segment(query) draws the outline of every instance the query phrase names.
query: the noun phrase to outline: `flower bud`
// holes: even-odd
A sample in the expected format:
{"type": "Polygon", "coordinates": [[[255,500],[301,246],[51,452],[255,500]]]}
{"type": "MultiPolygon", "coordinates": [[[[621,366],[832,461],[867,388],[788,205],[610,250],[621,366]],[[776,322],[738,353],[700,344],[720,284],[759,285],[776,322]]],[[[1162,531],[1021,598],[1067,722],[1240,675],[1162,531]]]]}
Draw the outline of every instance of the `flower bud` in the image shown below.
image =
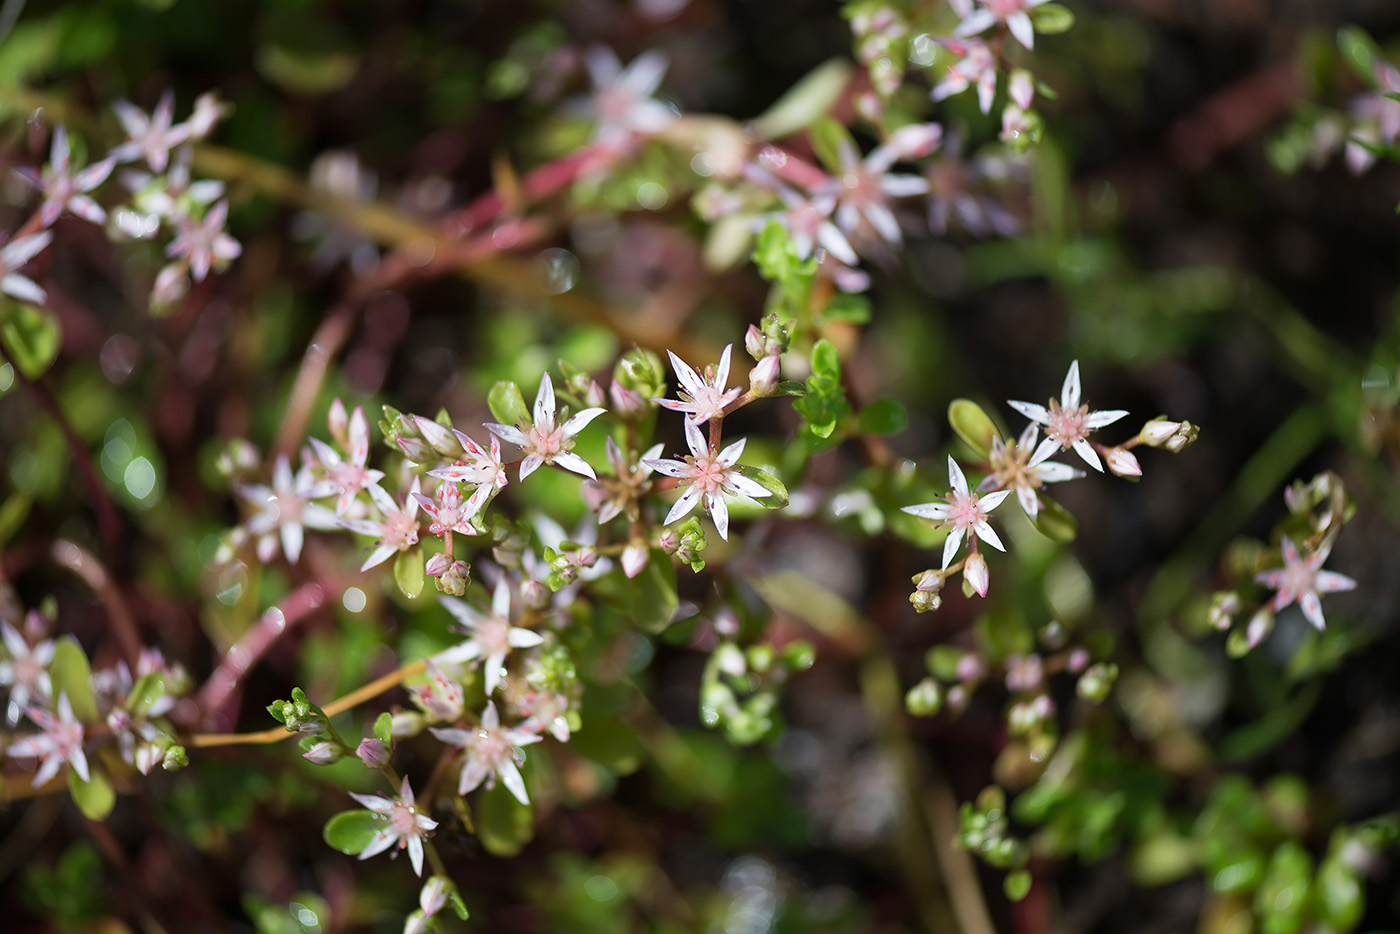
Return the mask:
{"type": "Polygon", "coordinates": [[[422,910],[415,910],[406,917],[403,934],[427,934],[431,929],[429,925],[429,919],[422,910]]]}
{"type": "Polygon", "coordinates": [[[165,751],[158,743],[143,743],[136,748],[134,756],[134,763],[142,775],[148,775],[158,763],[164,759],[165,751]]]}
{"type": "Polygon", "coordinates": [[[397,444],[407,460],[416,464],[428,463],[434,460],[435,456],[431,448],[424,442],[419,439],[404,436],[397,439],[397,444]]]}
{"type": "Polygon", "coordinates": [[[1178,430],[1163,446],[1171,453],[1179,453],[1197,440],[1199,433],[1199,428],[1189,422],[1182,422],[1178,430]]]}
{"type": "Polygon", "coordinates": [[[1110,471],[1116,475],[1127,478],[1139,478],[1143,474],[1139,462],[1131,452],[1121,447],[1114,447],[1105,452],[1107,465],[1110,471]]]}
{"type": "Polygon", "coordinates": [[[1118,674],[1118,665],[1111,663],[1098,663],[1089,667],[1078,680],[1076,687],[1078,696],[1091,703],[1097,704],[1105,700],[1118,674]]]}
{"type": "Polygon", "coordinates": [[[771,355],[763,358],[750,372],[750,390],[756,396],[769,396],[775,391],[780,373],[780,358],[776,355],[771,355]]]}
{"type": "Polygon", "coordinates": [[[450,565],[435,581],[438,591],[454,596],[462,596],[467,590],[471,583],[470,566],[467,562],[460,560],[455,560],[450,565]]]}
{"type": "Polygon", "coordinates": [[[188,760],[185,748],[180,745],[172,745],[165,753],[162,763],[162,768],[167,771],[178,771],[188,765],[188,760]]]}
{"type": "Polygon", "coordinates": [[[1090,660],[1090,655],[1088,651],[1081,647],[1076,647],[1070,651],[1067,659],[1066,666],[1067,670],[1071,673],[1078,673],[1084,670],[1087,666],[1090,660]]]}
{"type": "Polygon", "coordinates": [[[644,540],[634,538],[624,549],[621,555],[621,564],[625,574],[629,578],[635,578],[646,566],[649,559],[649,551],[644,540]]]}
{"type": "Polygon", "coordinates": [[[938,593],[915,590],[910,596],[910,602],[916,612],[922,613],[938,610],[941,606],[941,597],[938,593]]]}
{"type": "Polygon", "coordinates": [[[637,391],[623,387],[619,382],[615,381],[610,386],[609,393],[612,403],[612,413],[626,420],[635,420],[645,414],[651,403],[637,391]]]}
{"type": "Polygon", "coordinates": [[[452,881],[443,876],[434,875],[425,883],[420,892],[420,907],[424,915],[430,917],[441,911],[454,887],[452,881]]]}
{"type": "Polygon", "coordinates": [[[958,659],[956,666],[956,677],[961,682],[968,682],[980,680],[985,673],[985,667],[979,656],[968,652],[958,659]]]}
{"type": "Polygon", "coordinates": [[[907,692],[905,699],[905,707],[912,716],[935,716],[941,708],[943,700],[942,693],[937,683],[931,678],[925,677],[907,692]]]}
{"type": "Polygon", "coordinates": [[[455,459],[464,456],[465,452],[453,432],[447,427],[421,416],[414,415],[414,424],[417,432],[432,449],[442,456],[455,459]]]}
{"type": "Polygon", "coordinates": [[[427,561],[425,567],[425,572],[428,576],[439,577],[446,573],[451,566],[453,560],[452,556],[446,553],[438,553],[431,556],[427,561]]]}
{"type": "Polygon", "coordinates": [[[1006,672],[1005,681],[1007,689],[1012,692],[1029,691],[1036,689],[1042,684],[1044,669],[1040,655],[1031,654],[1029,655],[1011,655],[1006,660],[1006,672]]]}
{"type": "Polygon", "coordinates": [[[390,736],[394,739],[407,738],[415,736],[422,732],[426,725],[425,718],[419,713],[415,711],[401,711],[391,715],[390,736]]]}
{"type": "Polygon", "coordinates": [[[715,662],[718,669],[722,672],[734,677],[742,677],[747,671],[747,663],[741,650],[732,643],[724,643],[715,650],[715,662]]]}
{"type": "Polygon", "coordinates": [[[989,570],[985,559],[980,552],[974,552],[967,558],[963,571],[964,580],[977,592],[979,596],[985,597],[989,586],[989,570]]]}
{"type": "Polygon", "coordinates": [[[919,592],[936,594],[943,588],[947,576],[941,570],[930,569],[914,576],[912,580],[919,592]]]}
{"type": "Polygon", "coordinates": [[[523,604],[531,609],[538,610],[543,608],[550,602],[552,594],[548,586],[539,580],[532,578],[523,582],[520,587],[520,595],[523,604]]]}
{"type": "Polygon", "coordinates": [[[314,744],[302,755],[306,760],[316,765],[329,765],[340,760],[343,756],[343,751],[338,744],[328,741],[322,741],[314,744]]]}
{"type": "Polygon", "coordinates": [[[1141,442],[1150,447],[1160,447],[1176,434],[1182,423],[1167,420],[1163,417],[1158,417],[1144,424],[1138,436],[1141,442]]]}
{"type": "Polygon", "coordinates": [[[680,533],[673,529],[665,529],[660,534],[658,538],[658,544],[661,549],[668,554],[674,554],[680,549],[682,538],[680,533]]]}
{"type": "Polygon", "coordinates": [[[1209,624],[1215,629],[1222,631],[1226,631],[1232,626],[1235,615],[1241,611],[1241,602],[1237,593],[1233,591],[1221,591],[1213,595],[1208,615],[1209,624]]]}
{"type": "Polygon", "coordinates": [[[747,329],[745,335],[745,349],[755,361],[761,360],[766,354],[766,342],[762,333],[757,326],[750,324],[747,329]]]}
{"type": "Polygon", "coordinates": [[[1008,92],[1011,99],[1021,110],[1029,110],[1033,101],[1035,90],[1034,79],[1030,72],[1024,69],[1014,69],[1011,74],[1008,84],[1008,92]]]}
{"type": "Polygon", "coordinates": [[[1246,632],[1247,645],[1251,649],[1257,647],[1271,632],[1274,627],[1276,617],[1272,608],[1267,604],[1258,610],[1248,622],[1246,632]]]}
{"type": "Polygon", "coordinates": [[[389,748],[384,742],[374,737],[365,737],[357,746],[356,755],[367,768],[374,769],[380,769],[389,763],[389,748]]]}

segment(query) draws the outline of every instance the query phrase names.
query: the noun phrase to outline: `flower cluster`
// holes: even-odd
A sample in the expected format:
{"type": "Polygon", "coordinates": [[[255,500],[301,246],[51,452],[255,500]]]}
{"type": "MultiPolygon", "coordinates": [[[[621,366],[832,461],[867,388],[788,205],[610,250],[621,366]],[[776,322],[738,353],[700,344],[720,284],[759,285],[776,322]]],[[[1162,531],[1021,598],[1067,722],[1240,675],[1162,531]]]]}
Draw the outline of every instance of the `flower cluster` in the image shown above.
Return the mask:
{"type": "Polygon", "coordinates": [[[42,289],[17,272],[52,242],[48,230],[65,212],[95,224],[108,224],[113,238],[152,239],[164,229],[171,237],[165,252],[171,260],[157,275],[151,297],[154,308],[168,307],[188,290],[191,277],[196,283],[241,255],[241,245],[225,231],[228,208],[221,181],[191,180],[192,145],[210,135],[226,109],[211,92],[199,97],[190,116],[183,123],[173,123],[174,97],[168,91],[149,115],[127,101],[118,101],[113,108],[127,137],[94,163],[78,169],[73,163],[70,135],[62,123],[53,128],[48,163],[37,169],[20,167],[14,172],[43,196],[38,210],[0,254],[4,291],[22,300],[41,304],[47,299],[42,289]],[[129,169],[119,176],[131,199],[108,212],[93,196],[121,164],[141,163],[146,169],[129,169]]]}

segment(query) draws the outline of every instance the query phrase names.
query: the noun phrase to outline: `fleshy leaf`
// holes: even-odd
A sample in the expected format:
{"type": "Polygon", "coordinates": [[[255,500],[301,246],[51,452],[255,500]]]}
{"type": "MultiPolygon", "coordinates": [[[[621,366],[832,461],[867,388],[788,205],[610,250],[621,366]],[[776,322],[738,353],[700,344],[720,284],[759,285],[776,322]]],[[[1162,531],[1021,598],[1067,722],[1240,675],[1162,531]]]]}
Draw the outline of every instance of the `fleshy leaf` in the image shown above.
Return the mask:
{"type": "Polygon", "coordinates": [[[789,135],[807,126],[827,113],[844,91],[850,80],[852,68],[847,59],[837,58],[827,61],[807,74],[750,124],[752,130],[759,139],[775,139],[789,135]]]}
{"type": "Polygon", "coordinates": [[[493,415],[500,424],[512,426],[530,422],[530,414],[518,385],[511,381],[499,381],[493,385],[488,396],[488,404],[493,415]]]}
{"type": "Polygon", "coordinates": [[[948,420],[952,428],[964,442],[981,458],[989,457],[993,439],[999,437],[999,433],[993,421],[977,403],[967,399],[959,398],[950,403],[948,411],[948,420]]]}
{"type": "Polygon", "coordinates": [[[789,499],[789,495],[786,487],[776,476],[761,468],[740,464],[735,467],[737,472],[768,490],[770,494],[768,497],[753,500],[768,509],[781,509],[787,506],[789,499]]]}
{"type": "Polygon", "coordinates": [[[862,434],[887,435],[895,434],[903,430],[907,425],[908,419],[906,410],[902,404],[891,398],[877,400],[859,411],[856,416],[856,430],[862,434]]]}
{"type": "Polygon", "coordinates": [[[476,830],[483,847],[492,855],[503,858],[516,855],[533,836],[534,826],[532,806],[521,804],[502,783],[497,783],[493,788],[487,789],[477,798],[476,815],[476,830]]]}
{"type": "Polygon", "coordinates": [[[1358,27],[1349,25],[1339,29],[1337,39],[1338,47],[1344,59],[1359,78],[1369,86],[1373,86],[1375,82],[1375,63],[1380,54],[1375,42],[1366,31],[1358,27]]]}
{"type": "Polygon", "coordinates": [[[1075,517],[1054,500],[1042,497],[1041,507],[1033,524],[1038,531],[1055,542],[1068,543],[1076,539],[1078,526],[1075,517]]]}
{"type": "Polygon", "coordinates": [[[164,675],[160,672],[150,672],[136,681],[126,699],[126,710],[136,716],[145,716],[153,706],[166,695],[166,687],[164,675]]]}
{"type": "Polygon", "coordinates": [[[416,599],[422,592],[424,584],[424,562],[420,549],[414,548],[399,553],[395,559],[394,572],[395,579],[402,593],[410,599],[416,599]]]}
{"type": "Polygon", "coordinates": [[[384,825],[384,820],[372,811],[360,809],[340,812],[328,820],[323,830],[323,838],[328,845],[343,853],[356,855],[363,851],[375,835],[384,825]]]}
{"type": "Polygon", "coordinates": [[[98,711],[92,684],[90,664],[82,648],[72,636],[64,636],[58,640],[50,667],[50,673],[53,697],[66,693],[76,719],[85,724],[95,723],[98,719],[98,711]]]}
{"type": "Polygon", "coordinates": [[[1035,32],[1045,35],[1053,35],[1067,32],[1074,24],[1076,18],[1070,9],[1058,3],[1047,3],[1029,10],[1035,32]]]}
{"type": "Polygon", "coordinates": [[[98,821],[104,820],[112,811],[115,803],[115,793],[104,772],[95,763],[89,762],[90,780],[85,782],[71,767],[68,771],[68,784],[71,796],[84,815],[91,820],[98,821]]]}
{"type": "Polygon", "coordinates": [[[635,624],[643,630],[654,633],[664,630],[671,622],[679,605],[679,598],[677,594],[675,568],[669,556],[654,548],[642,572],[628,581],[627,590],[629,610],[635,624]]]}
{"type": "Polygon", "coordinates": [[[393,719],[391,713],[385,712],[379,715],[375,722],[373,729],[373,733],[374,737],[387,745],[391,744],[392,736],[392,723],[393,719]]]}
{"type": "Polygon", "coordinates": [[[61,343],[61,332],[57,318],[44,310],[25,305],[12,305],[0,315],[0,341],[21,372],[30,380],[36,380],[45,373],[58,355],[61,343]]]}

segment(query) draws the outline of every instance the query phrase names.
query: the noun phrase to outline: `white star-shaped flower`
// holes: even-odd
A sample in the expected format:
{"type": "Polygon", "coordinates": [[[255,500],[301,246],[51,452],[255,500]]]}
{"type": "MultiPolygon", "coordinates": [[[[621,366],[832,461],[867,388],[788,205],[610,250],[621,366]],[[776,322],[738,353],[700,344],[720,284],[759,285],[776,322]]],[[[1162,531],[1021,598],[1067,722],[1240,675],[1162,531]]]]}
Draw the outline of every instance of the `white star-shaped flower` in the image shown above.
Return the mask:
{"type": "Polygon", "coordinates": [[[1262,572],[1256,576],[1256,582],[1277,591],[1272,603],[1275,612],[1283,609],[1296,600],[1309,622],[1319,630],[1325,630],[1325,620],[1321,608],[1320,595],[1324,593],[1350,591],[1356,587],[1356,581],[1350,577],[1320,569],[1332,549],[1330,543],[1305,557],[1301,556],[1294,542],[1287,536],[1283,536],[1281,544],[1284,567],[1262,572]]]}
{"type": "Polygon", "coordinates": [[[726,345],[718,364],[712,371],[709,367],[703,377],[671,351],[667,351],[680,384],[679,401],[662,398],[652,399],[663,408],[688,414],[687,424],[699,424],[723,415],[725,407],[738,398],[743,392],[742,387],[726,388],[729,375],[732,345],[726,345]]]}
{"type": "Polygon", "coordinates": [[[945,497],[948,502],[922,504],[903,507],[902,512],[939,522],[937,527],[950,529],[944,545],[942,567],[947,570],[966,535],[974,552],[976,548],[973,535],[995,548],[1005,552],[1005,547],[987,521],[987,514],[998,506],[1009,494],[1008,489],[981,495],[970,491],[964,474],[954,459],[948,456],[948,472],[952,491],[945,497]]]}
{"type": "Polygon", "coordinates": [[[685,489],[662,523],[668,526],[690,513],[702,498],[722,539],[727,540],[729,517],[725,496],[733,497],[741,494],[755,499],[769,496],[771,492],[755,481],[743,476],[735,467],[747,441],[742,439],[726,447],[716,455],[694,422],[686,420],[685,434],[692,453],[681,460],[642,460],[643,464],[665,475],[678,478],[685,489]]]}
{"type": "Polygon", "coordinates": [[[512,648],[526,648],[540,645],[544,638],[532,630],[510,625],[511,594],[509,585],[503,577],[497,584],[493,594],[491,613],[483,614],[465,600],[448,596],[439,596],[439,601],[471,635],[469,639],[436,655],[433,659],[440,664],[470,662],[483,659],[485,690],[488,697],[493,694],[501,679],[506,659],[512,648]]]}
{"type": "Polygon", "coordinates": [[[408,778],[404,776],[398,797],[388,798],[378,794],[374,796],[351,793],[351,797],[385,821],[385,825],[374,835],[358,856],[363,861],[396,845],[401,849],[407,848],[415,873],[421,877],[424,856],[423,837],[438,824],[417,808],[408,778]]]}
{"type": "Polygon", "coordinates": [[[1109,410],[1090,412],[1088,406],[1080,404],[1081,386],[1077,360],[1072,362],[1062,387],[1060,401],[1050,400],[1049,408],[1022,401],[1008,401],[1009,405],[1034,422],[1046,426],[1046,436],[1030,459],[1029,466],[1039,465],[1060,450],[1073,449],[1091,468],[1103,472],[1102,462],[1087,438],[1091,432],[1115,422],[1128,414],[1127,410],[1109,410]]]}
{"type": "Polygon", "coordinates": [[[542,377],[533,408],[533,423],[522,427],[509,426],[488,422],[485,427],[503,440],[519,446],[526,454],[520,465],[520,480],[524,479],[544,464],[556,465],[596,480],[595,471],[586,461],[571,450],[576,435],[595,418],[607,410],[600,407],[587,408],[570,417],[561,425],[556,424],[558,418],[554,390],[550,376],[547,372],[542,377]]]}

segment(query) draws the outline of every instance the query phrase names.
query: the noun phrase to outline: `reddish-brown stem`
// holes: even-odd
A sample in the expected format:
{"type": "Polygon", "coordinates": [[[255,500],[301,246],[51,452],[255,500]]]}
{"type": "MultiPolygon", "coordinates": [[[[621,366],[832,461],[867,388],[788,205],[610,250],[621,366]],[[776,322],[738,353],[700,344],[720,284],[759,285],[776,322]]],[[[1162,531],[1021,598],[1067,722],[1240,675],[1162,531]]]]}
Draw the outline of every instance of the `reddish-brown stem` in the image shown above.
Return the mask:
{"type": "Polygon", "coordinates": [[[83,579],[99,597],[111,620],[113,631],[120,645],[122,656],[134,671],[140,658],[142,642],[135,621],[118,586],[113,582],[110,575],[100,561],[88,551],[72,541],[60,539],[54,543],[51,553],[56,561],[83,579]]]}
{"type": "Polygon", "coordinates": [[[232,725],[233,711],[229,709],[242,678],[268,651],[276,640],[290,628],[322,605],[325,595],[322,586],[313,582],[300,587],[278,605],[270,608],[224,655],[218,666],[200,691],[198,702],[203,714],[202,720],[206,729],[227,729],[232,725]]]}
{"type": "MultiPolygon", "coordinates": [[[[627,150],[589,148],[568,155],[530,171],[520,182],[519,191],[523,201],[532,201],[543,199],[561,191],[581,177],[604,169],[627,154],[627,150]]],[[[452,234],[459,236],[490,222],[504,213],[517,211],[523,204],[512,204],[497,190],[493,189],[482,194],[449,217],[444,227],[452,234]]]]}

